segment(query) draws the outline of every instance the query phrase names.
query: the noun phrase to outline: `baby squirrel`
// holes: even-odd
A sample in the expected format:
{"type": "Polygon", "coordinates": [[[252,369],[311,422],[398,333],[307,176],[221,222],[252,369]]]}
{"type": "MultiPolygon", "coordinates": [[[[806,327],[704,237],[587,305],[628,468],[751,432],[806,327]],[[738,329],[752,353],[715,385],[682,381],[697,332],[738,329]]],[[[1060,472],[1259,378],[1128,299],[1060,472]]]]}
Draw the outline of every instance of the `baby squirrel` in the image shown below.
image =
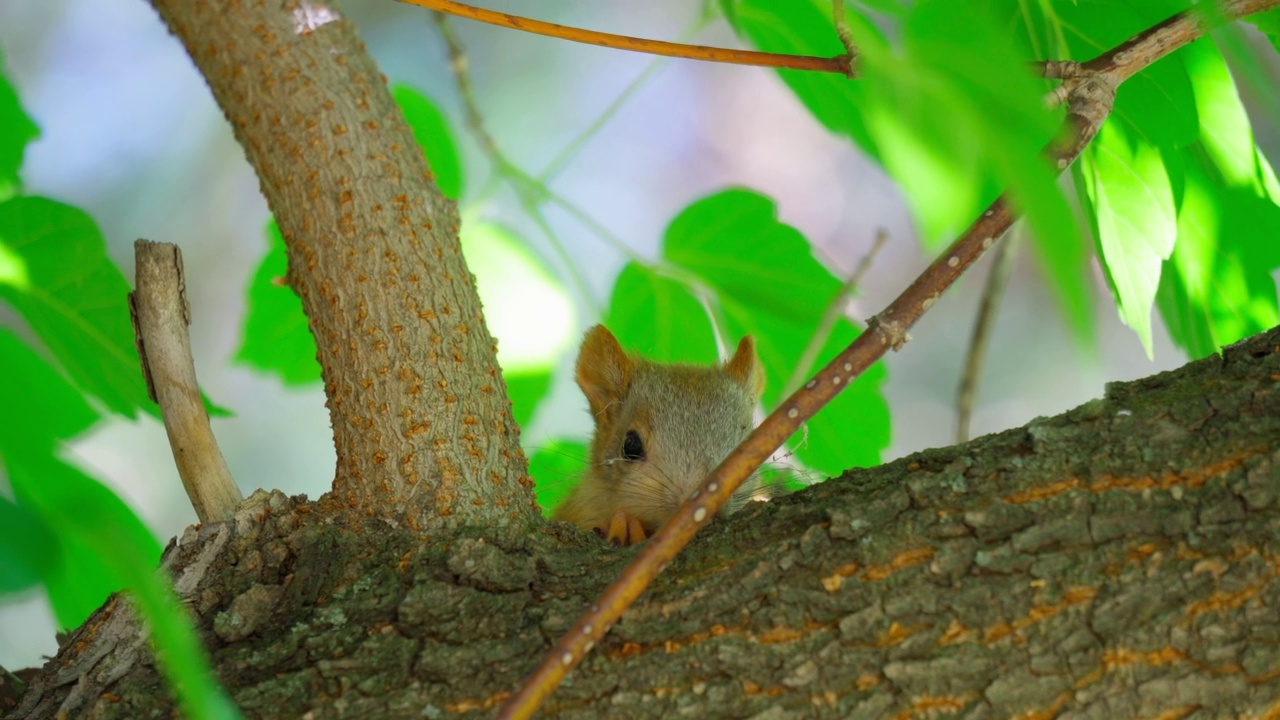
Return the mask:
{"type": "MultiPolygon", "coordinates": [[[[595,425],[588,469],[579,484],[553,513],[553,519],[571,522],[588,531],[594,531],[618,546],[635,544],[655,532],[698,487],[704,478],[752,431],[754,408],[763,390],[764,373],[750,335],[741,340],[732,359],[710,367],[655,363],[624,352],[613,334],[601,324],[587,331],[576,364],[575,379],[586,397],[595,425]]],[[[728,514],[741,507],[754,491],[754,481],[745,482],[721,511],[728,514]]]]}

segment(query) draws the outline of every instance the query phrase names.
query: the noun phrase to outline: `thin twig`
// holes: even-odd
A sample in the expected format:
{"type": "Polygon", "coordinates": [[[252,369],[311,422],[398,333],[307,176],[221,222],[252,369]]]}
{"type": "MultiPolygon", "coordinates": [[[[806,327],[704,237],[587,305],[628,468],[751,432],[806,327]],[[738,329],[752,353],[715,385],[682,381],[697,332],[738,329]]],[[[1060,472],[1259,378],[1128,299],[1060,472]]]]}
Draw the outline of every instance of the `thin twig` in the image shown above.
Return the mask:
{"type": "Polygon", "coordinates": [[[845,13],[843,0],[832,0],[833,12],[833,23],[838,37],[846,52],[842,57],[845,64],[846,75],[851,79],[856,78],[859,52],[845,13]]]}
{"type": "Polygon", "coordinates": [[[828,58],[698,46],[636,38],[563,26],[499,12],[482,9],[449,0],[399,0],[400,2],[507,28],[598,46],[664,56],[743,65],[850,74],[849,59],[844,55],[828,58]]]}
{"type": "Polygon", "coordinates": [[[575,285],[582,300],[588,307],[599,307],[595,297],[573,258],[537,208],[540,201],[535,195],[550,195],[549,190],[506,158],[488,132],[474,97],[469,75],[465,49],[449,23],[447,15],[437,12],[435,18],[438,28],[445,41],[468,126],[479,141],[482,149],[489,157],[497,173],[511,181],[524,208],[545,236],[575,285]]]}
{"type": "MultiPolygon", "coordinates": [[[[653,60],[605,109],[585,130],[567,144],[546,167],[538,177],[539,182],[545,183],[551,180],[586,143],[592,137],[613,117],[638,90],[646,84],[667,61],[661,57],[653,60]]],[[[698,19],[693,28],[685,33],[688,37],[695,36],[706,24],[707,18],[698,19]]]]}
{"type": "Polygon", "coordinates": [[[837,321],[845,316],[845,307],[849,294],[860,285],[861,281],[870,268],[875,258],[887,240],[889,234],[883,229],[877,232],[870,250],[863,256],[854,270],[828,305],[815,331],[812,335],[783,391],[782,396],[789,396],[796,390],[807,376],[822,348],[826,343],[837,321]]]}
{"type": "MultiPolygon", "coordinates": [[[[698,490],[648,541],[645,548],[604,591],[596,603],[571,627],[499,711],[499,720],[529,718],[553,690],[705,523],[711,519],[742,482],[776,451],[800,426],[887,351],[899,348],[910,339],[907,331],[936,301],[1013,223],[1012,212],[1003,194],[983,214],[883,311],[870,320],[868,329],[771,414],[706,478],[698,490]]],[[[1120,81],[1203,34],[1205,27],[1190,13],[1184,13],[1142,33],[1098,61],[1087,63],[1088,75],[1066,81],[1069,102],[1065,140],[1048,148],[1045,154],[1060,172],[1070,165],[1094,137],[1113,106],[1116,88],[1120,81]]],[[[1222,18],[1231,19],[1279,4],[1280,0],[1227,0],[1220,8],[1222,18]]]]}
{"type": "Polygon", "coordinates": [[[593,137],[601,130],[638,90],[646,84],[668,61],[664,58],[657,58],[649,63],[647,67],[618,94],[614,99],[593,121],[590,125],[563,148],[537,177],[538,181],[545,184],[554,178],[585,145],[593,137]]]}
{"type": "Polygon", "coordinates": [[[974,399],[995,313],[999,307],[1016,254],[1015,249],[1018,244],[1018,233],[1014,232],[997,248],[981,298],[957,395],[957,444],[968,441],[974,399]]]}
{"type": "Polygon", "coordinates": [[[151,399],[159,404],[174,459],[184,487],[201,524],[231,519],[242,498],[212,433],[207,412],[203,406],[195,372],[188,330],[190,314],[186,296],[180,249],[174,244],[152,242],[141,239],[135,242],[136,289],[128,296],[143,373],[151,399]]]}

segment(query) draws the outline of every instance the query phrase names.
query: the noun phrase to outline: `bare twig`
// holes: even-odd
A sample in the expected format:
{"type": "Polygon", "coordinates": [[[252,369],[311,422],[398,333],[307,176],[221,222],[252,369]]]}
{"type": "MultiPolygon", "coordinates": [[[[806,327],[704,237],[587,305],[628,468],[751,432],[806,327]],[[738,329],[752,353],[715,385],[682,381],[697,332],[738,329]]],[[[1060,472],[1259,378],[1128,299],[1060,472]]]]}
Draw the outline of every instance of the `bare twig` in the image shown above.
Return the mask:
{"type": "Polygon", "coordinates": [[[871,248],[862,258],[852,273],[829,304],[784,389],[783,396],[788,396],[796,390],[808,373],[838,320],[845,316],[845,305],[851,292],[858,287],[862,279],[869,270],[876,256],[887,240],[888,234],[882,229],[876,235],[871,248]]]}
{"type": "Polygon", "coordinates": [[[969,440],[969,431],[974,399],[991,327],[1010,273],[1016,253],[1018,233],[1014,232],[997,248],[979,306],[960,384],[957,393],[957,444],[969,440]]]}
{"type": "Polygon", "coordinates": [[[187,327],[190,321],[180,249],[170,243],[155,243],[140,239],[135,244],[137,290],[128,294],[143,373],[151,399],[159,404],[177,469],[200,522],[205,523],[230,519],[242,498],[213,436],[197,383],[187,327]]]}
{"type": "Polygon", "coordinates": [[[584,304],[591,306],[598,305],[589,284],[581,274],[575,262],[538,209],[538,205],[546,197],[553,195],[547,187],[531,177],[507,158],[501,151],[487,129],[473,94],[465,49],[449,23],[447,15],[437,12],[434,17],[448,50],[450,61],[464,109],[468,126],[479,141],[482,149],[491,161],[497,174],[511,181],[525,210],[544,234],[574,283],[584,304]]]}
{"type": "MultiPolygon", "coordinates": [[[[608,586],[590,610],[580,617],[500,710],[498,719],[529,718],[542,702],[704,524],[711,519],[742,482],[776,451],[800,426],[889,349],[898,349],[909,340],[908,329],[1010,226],[1014,218],[1004,196],[999,197],[981,216],[881,313],[870,320],[868,329],[781,405],[705,479],[697,492],[664,524],[618,578],[608,586]]],[[[1045,154],[1060,172],[1070,165],[1094,137],[1113,106],[1116,86],[1125,78],[1202,35],[1207,28],[1190,11],[1163,22],[1085,66],[1088,72],[1064,82],[1068,107],[1066,140],[1050,147],[1045,154]]],[[[1219,9],[1224,21],[1280,4],[1280,0],[1226,0],[1219,9]]]]}
{"type": "Polygon", "coordinates": [[[499,26],[592,45],[651,54],[715,62],[835,73],[850,75],[850,61],[846,55],[826,58],[698,46],[636,38],[563,26],[499,12],[482,9],[449,0],[398,0],[404,3],[499,26]]]}

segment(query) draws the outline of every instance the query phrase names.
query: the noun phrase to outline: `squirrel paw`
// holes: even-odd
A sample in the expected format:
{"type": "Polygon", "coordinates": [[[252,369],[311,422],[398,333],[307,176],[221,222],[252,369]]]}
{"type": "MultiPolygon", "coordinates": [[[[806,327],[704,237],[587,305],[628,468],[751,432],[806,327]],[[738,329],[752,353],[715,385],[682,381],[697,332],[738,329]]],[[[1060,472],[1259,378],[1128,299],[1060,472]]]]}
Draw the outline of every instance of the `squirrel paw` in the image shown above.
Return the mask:
{"type": "Polygon", "coordinates": [[[628,516],[622,509],[617,509],[614,513],[607,528],[604,528],[604,538],[611,544],[615,546],[628,546],[639,543],[647,538],[644,528],[638,518],[628,516]]]}

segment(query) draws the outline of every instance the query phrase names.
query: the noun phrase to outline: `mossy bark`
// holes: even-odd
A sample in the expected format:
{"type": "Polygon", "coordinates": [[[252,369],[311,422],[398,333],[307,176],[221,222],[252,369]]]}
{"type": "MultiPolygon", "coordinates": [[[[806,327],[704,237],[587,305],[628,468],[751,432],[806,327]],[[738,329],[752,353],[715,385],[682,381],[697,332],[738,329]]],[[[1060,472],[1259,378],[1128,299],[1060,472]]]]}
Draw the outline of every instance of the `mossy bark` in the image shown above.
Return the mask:
{"type": "MultiPolygon", "coordinates": [[[[545,715],[568,718],[751,717],[766,718],[1011,717],[1271,717],[1280,708],[1280,328],[1230,351],[1148,379],[1109,387],[1106,397],[1054,418],[844,476],[714,523],[678,558],[546,704],[545,715]]],[[[258,495],[234,523],[190,531],[167,554],[166,564],[195,614],[220,676],[248,717],[405,718],[488,715],[635,551],[612,549],[566,525],[549,523],[529,534],[514,527],[465,528],[432,540],[360,514],[340,513],[278,495],[258,495]]],[[[33,684],[15,718],[169,716],[174,710],[126,604],[113,600],[75,634],[33,684]]]]}

